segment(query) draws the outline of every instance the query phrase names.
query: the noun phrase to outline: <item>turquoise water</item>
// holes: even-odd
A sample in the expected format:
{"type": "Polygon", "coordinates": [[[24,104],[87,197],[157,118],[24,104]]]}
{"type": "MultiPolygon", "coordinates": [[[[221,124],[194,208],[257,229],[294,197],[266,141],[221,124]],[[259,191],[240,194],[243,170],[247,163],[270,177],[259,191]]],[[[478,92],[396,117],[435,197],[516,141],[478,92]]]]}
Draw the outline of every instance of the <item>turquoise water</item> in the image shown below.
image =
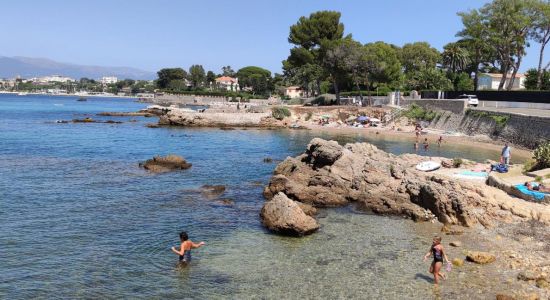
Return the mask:
{"type": "MultiPolygon", "coordinates": [[[[92,98],[78,103],[74,97],[17,96],[0,95],[0,298],[201,298],[297,298],[304,297],[361,298],[414,299],[434,296],[431,284],[424,276],[426,267],[420,260],[430,240],[424,237],[438,229],[428,223],[421,228],[409,221],[355,213],[351,208],[324,211],[320,233],[303,239],[288,238],[271,235],[261,227],[258,216],[263,200],[261,193],[278,161],[302,152],[313,135],[310,131],[233,130],[168,128],[148,128],[144,125],[157,119],[121,117],[96,117],[96,113],[104,111],[135,111],[145,106],[128,99],[92,98]],[[182,155],[194,165],[186,171],[154,175],[138,168],[138,163],[158,154],[165,155],[172,153],[182,155]],[[207,246],[193,252],[194,259],[190,267],[179,268],[169,248],[177,244],[179,230],[187,230],[194,241],[206,240],[207,246]],[[203,184],[222,184],[228,188],[222,197],[233,200],[233,205],[203,198],[198,190],[203,184]],[[122,120],[122,124],[89,123],[59,124],[55,120],[68,120],[85,117],[101,120],[122,120]],[[262,163],[264,157],[272,157],[276,163],[262,163]]],[[[464,147],[431,150],[427,155],[458,156],[480,160],[496,156],[494,152],[464,147]]],[[[390,152],[401,153],[413,150],[409,142],[375,137],[371,142],[390,152]]],[[[321,134],[325,138],[334,138],[343,143],[367,139],[359,134],[340,136],[321,134]]],[[[450,286],[445,295],[456,295],[457,287],[450,286]]]]}

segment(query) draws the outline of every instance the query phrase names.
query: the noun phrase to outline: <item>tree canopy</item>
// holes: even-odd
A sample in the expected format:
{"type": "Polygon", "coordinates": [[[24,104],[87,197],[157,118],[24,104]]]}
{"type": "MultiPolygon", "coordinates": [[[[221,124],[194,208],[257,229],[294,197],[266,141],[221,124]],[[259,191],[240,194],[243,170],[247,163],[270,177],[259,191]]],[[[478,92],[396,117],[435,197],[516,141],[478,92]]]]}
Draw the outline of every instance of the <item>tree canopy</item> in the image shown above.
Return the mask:
{"type": "Polygon", "coordinates": [[[158,77],[157,84],[159,88],[167,88],[170,83],[174,81],[182,81],[186,78],[187,74],[182,68],[164,68],[157,72],[158,77]]]}

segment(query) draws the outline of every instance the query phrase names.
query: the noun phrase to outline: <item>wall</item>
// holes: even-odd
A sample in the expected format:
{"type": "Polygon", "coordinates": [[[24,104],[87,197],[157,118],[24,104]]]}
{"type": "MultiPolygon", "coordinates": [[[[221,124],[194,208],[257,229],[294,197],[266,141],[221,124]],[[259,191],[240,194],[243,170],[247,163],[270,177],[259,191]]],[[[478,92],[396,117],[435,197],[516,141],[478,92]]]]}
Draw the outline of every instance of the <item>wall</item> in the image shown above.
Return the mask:
{"type": "MultiPolygon", "coordinates": [[[[479,100],[506,102],[520,102],[543,103],[550,104],[550,91],[528,91],[521,90],[517,91],[448,91],[444,92],[444,98],[451,99],[457,99],[460,95],[467,94],[476,95],[479,100]]],[[[437,99],[438,91],[422,91],[421,94],[423,99],[437,99]]]]}
{"type": "Polygon", "coordinates": [[[529,116],[507,113],[484,112],[484,111],[477,110],[462,114],[456,114],[449,112],[443,112],[440,116],[433,120],[429,127],[432,128],[445,131],[454,131],[463,133],[469,135],[476,135],[480,134],[487,135],[495,139],[509,142],[515,145],[519,145],[529,149],[533,149],[542,142],[550,140],[550,118],[529,116]],[[508,117],[508,119],[503,127],[498,125],[493,116],[508,117]]]}
{"type": "MultiPolygon", "coordinates": [[[[164,95],[155,97],[154,102],[160,104],[184,104],[207,105],[227,103],[229,101],[223,96],[203,96],[185,95],[164,94],[164,95]]],[[[250,99],[248,103],[254,105],[266,105],[268,104],[273,105],[278,104],[281,102],[275,99],[250,99]]]]}
{"type": "Polygon", "coordinates": [[[424,109],[437,111],[441,110],[448,111],[452,112],[456,114],[463,114],[467,107],[467,101],[463,100],[453,99],[443,99],[439,100],[435,99],[422,99],[418,100],[401,100],[401,106],[407,106],[414,103],[424,108],[424,109]]]}

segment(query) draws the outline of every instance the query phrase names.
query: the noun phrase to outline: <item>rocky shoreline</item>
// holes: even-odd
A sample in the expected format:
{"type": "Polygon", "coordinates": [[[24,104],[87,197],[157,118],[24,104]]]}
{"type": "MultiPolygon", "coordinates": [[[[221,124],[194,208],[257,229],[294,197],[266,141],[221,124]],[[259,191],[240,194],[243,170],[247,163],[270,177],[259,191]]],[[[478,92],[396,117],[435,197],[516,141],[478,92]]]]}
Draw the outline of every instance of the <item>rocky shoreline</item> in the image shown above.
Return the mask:
{"type": "Polygon", "coordinates": [[[516,199],[497,189],[486,185],[482,182],[477,183],[451,178],[443,172],[418,172],[413,166],[428,158],[410,154],[397,156],[383,151],[368,143],[341,144],[316,138],[309,143],[304,153],[296,157],[289,157],[277,166],[269,183],[264,190],[266,201],[260,213],[261,222],[269,230],[282,235],[302,236],[314,233],[321,228],[315,217],[318,209],[354,204],[359,211],[366,211],[377,214],[403,216],[419,222],[425,221],[442,223],[442,235],[458,236],[446,244],[463,251],[450,250],[455,267],[462,268],[466,259],[469,263],[458,273],[470,272],[483,273],[484,269],[474,265],[491,264],[491,274],[522,288],[502,295],[503,299],[546,299],[550,294],[550,253],[546,239],[550,237],[550,206],[516,199]]]}

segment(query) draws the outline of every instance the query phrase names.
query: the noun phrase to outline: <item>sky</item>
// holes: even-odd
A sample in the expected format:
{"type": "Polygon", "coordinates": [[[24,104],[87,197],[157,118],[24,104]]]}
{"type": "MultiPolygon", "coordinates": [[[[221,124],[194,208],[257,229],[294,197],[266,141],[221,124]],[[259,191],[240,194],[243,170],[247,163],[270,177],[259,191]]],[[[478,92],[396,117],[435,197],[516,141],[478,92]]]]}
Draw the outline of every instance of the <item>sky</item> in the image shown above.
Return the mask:
{"type": "MultiPolygon", "coordinates": [[[[401,46],[409,42],[426,41],[439,50],[447,43],[457,40],[455,34],[463,27],[457,12],[481,7],[487,0],[246,0],[219,1],[215,0],[132,0],[101,0],[87,1],[37,0],[17,1],[1,0],[0,5],[0,56],[22,56],[47,58],[63,62],[89,65],[134,67],[150,71],[156,71],[164,67],[182,67],[186,69],[193,64],[201,64],[207,69],[220,74],[222,66],[231,65],[235,70],[248,65],[260,66],[275,72],[281,72],[281,61],[287,58],[291,47],[287,40],[290,26],[296,23],[300,16],[306,16],[318,10],[335,10],[341,12],[346,34],[351,33],[355,39],[363,43],[378,41],[383,41],[401,46]]],[[[538,65],[539,44],[532,44],[523,63],[522,71],[538,65]]]]}

